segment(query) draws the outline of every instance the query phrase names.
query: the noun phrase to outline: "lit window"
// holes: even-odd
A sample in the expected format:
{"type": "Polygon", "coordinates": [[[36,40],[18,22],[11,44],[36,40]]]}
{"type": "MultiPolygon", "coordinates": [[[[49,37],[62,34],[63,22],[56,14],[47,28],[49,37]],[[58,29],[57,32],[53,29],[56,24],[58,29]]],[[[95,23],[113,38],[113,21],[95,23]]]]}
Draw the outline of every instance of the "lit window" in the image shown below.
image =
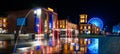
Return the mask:
{"type": "Polygon", "coordinates": [[[83,45],[84,40],[81,38],[80,39],[80,45],[83,45]]]}
{"type": "Polygon", "coordinates": [[[82,20],[79,21],[82,22],[82,20]]]}
{"type": "Polygon", "coordinates": [[[87,15],[86,14],[82,14],[81,16],[80,14],[80,18],[87,18],[87,15]]]}
{"type": "Polygon", "coordinates": [[[88,26],[88,29],[90,29],[90,26],[88,26]]]}
{"type": "Polygon", "coordinates": [[[99,30],[97,27],[97,32],[99,30]]]}
{"type": "Polygon", "coordinates": [[[86,26],[84,26],[84,29],[86,29],[86,26]]]}
{"type": "Polygon", "coordinates": [[[84,47],[80,47],[80,51],[83,52],[85,51],[85,48],[84,47]]]}
{"type": "Polygon", "coordinates": [[[6,22],[6,19],[3,19],[3,22],[6,22]]]}
{"type": "Polygon", "coordinates": [[[79,21],[82,22],[84,22],[84,20],[79,21]]]}
{"type": "Polygon", "coordinates": [[[84,15],[80,15],[80,18],[85,18],[85,16],[84,15]]]}
{"type": "Polygon", "coordinates": [[[6,27],[6,24],[3,24],[3,27],[6,27]]]}
{"type": "Polygon", "coordinates": [[[60,29],[62,26],[63,25],[60,25],[60,29]]]}
{"type": "Polygon", "coordinates": [[[62,26],[62,28],[65,28],[65,26],[62,26]]]}

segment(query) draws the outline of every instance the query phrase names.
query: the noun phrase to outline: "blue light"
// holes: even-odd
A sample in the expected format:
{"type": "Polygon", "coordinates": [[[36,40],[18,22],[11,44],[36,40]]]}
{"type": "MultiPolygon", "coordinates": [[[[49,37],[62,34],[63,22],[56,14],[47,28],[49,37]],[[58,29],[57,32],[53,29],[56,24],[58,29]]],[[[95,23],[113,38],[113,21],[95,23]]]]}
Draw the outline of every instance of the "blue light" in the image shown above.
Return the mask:
{"type": "Polygon", "coordinates": [[[34,31],[37,32],[38,32],[38,28],[37,23],[38,25],[40,21],[39,18],[38,19],[36,14],[34,14],[34,31]]]}
{"type": "Polygon", "coordinates": [[[90,44],[86,47],[88,47],[88,52],[86,53],[91,54],[98,54],[98,48],[99,50],[98,46],[99,48],[98,44],[99,46],[99,40],[96,38],[91,38],[93,39],[89,39],[91,40],[91,44],[90,44]]]}
{"type": "Polygon", "coordinates": [[[36,46],[36,50],[40,50],[40,46],[36,46]]]}
{"type": "Polygon", "coordinates": [[[118,33],[120,30],[120,23],[117,25],[113,26],[113,28],[112,32],[114,33],[118,33]]]}
{"type": "Polygon", "coordinates": [[[88,21],[88,24],[93,24],[100,28],[101,30],[103,27],[103,22],[100,18],[94,17],[92,18],[88,21]]]}
{"type": "Polygon", "coordinates": [[[52,17],[53,19],[53,14],[51,12],[49,15],[49,29],[52,29],[53,21],[53,20],[52,17]]]}
{"type": "Polygon", "coordinates": [[[26,18],[17,18],[17,26],[25,26],[26,24],[26,18]]]}
{"type": "Polygon", "coordinates": [[[48,46],[52,46],[52,38],[50,38],[48,42],[48,46]]]}

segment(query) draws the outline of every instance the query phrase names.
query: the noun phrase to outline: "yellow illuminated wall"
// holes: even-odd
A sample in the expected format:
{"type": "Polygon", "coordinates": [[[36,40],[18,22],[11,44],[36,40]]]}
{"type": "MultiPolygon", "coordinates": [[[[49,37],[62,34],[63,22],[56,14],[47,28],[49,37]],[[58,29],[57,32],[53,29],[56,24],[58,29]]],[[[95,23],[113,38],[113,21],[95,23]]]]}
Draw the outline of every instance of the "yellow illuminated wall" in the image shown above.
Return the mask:
{"type": "Polygon", "coordinates": [[[87,23],[87,14],[80,14],[80,21],[79,19],[80,22],[78,23],[87,23]]]}
{"type": "Polygon", "coordinates": [[[79,30],[80,28],[80,34],[84,34],[84,31],[87,30],[88,34],[99,34],[100,30],[101,29],[96,26],[91,24],[80,24],[79,30]]]}
{"type": "Polygon", "coordinates": [[[59,28],[63,28],[61,29],[67,28],[65,27],[66,23],[66,20],[59,20],[58,23],[59,28]]]}
{"type": "Polygon", "coordinates": [[[0,33],[6,33],[7,31],[7,18],[3,17],[0,17],[0,33]]]}
{"type": "Polygon", "coordinates": [[[58,28],[63,29],[73,29],[77,28],[77,25],[68,21],[64,19],[62,20],[58,20],[58,28]]]}

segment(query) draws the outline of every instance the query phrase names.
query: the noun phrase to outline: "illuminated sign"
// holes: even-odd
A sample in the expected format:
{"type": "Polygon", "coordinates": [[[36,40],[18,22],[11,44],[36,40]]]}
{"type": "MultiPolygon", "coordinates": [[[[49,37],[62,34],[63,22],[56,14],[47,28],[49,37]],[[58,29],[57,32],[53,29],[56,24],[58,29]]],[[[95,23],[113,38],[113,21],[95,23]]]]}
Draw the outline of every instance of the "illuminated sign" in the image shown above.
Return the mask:
{"type": "Polygon", "coordinates": [[[48,10],[53,11],[55,11],[53,9],[48,7],[48,10]]]}
{"type": "Polygon", "coordinates": [[[17,26],[26,26],[26,22],[27,24],[26,19],[26,18],[17,18],[17,26]]]}

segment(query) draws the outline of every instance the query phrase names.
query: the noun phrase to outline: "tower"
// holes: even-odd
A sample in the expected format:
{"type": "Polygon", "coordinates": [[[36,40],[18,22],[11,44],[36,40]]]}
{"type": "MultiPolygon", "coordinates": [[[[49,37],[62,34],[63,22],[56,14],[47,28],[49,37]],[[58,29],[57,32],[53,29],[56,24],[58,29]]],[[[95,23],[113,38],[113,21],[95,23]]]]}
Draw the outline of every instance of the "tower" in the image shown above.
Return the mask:
{"type": "Polygon", "coordinates": [[[80,25],[82,23],[87,23],[87,16],[88,18],[87,14],[81,14],[79,15],[80,19],[79,21],[80,25]]]}

